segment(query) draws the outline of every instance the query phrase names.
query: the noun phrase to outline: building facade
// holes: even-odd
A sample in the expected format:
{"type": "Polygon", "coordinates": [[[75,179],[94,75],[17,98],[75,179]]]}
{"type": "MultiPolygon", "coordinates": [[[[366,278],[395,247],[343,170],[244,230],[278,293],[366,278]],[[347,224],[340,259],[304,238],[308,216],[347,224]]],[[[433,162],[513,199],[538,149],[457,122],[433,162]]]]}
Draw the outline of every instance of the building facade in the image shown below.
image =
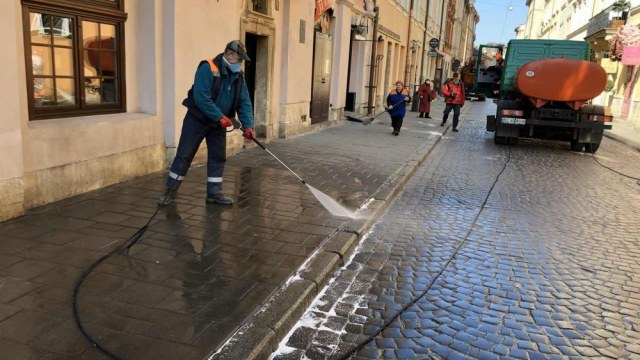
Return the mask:
{"type": "MultiPolygon", "coordinates": [[[[254,109],[256,133],[259,139],[266,142],[324,128],[343,121],[345,111],[368,112],[368,90],[374,90],[374,107],[380,107],[392,83],[399,78],[413,88],[425,78],[435,78],[438,69],[447,70],[454,56],[462,56],[473,42],[478,15],[467,0],[256,0],[246,1],[188,0],[7,0],[0,3],[0,28],[10,39],[0,60],[0,80],[5,84],[0,97],[0,146],[7,156],[0,160],[0,220],[22,215],[27,209],[164,169],[173,159],[186,109],[181,104],[192,84],[196,68],[201,60],[213,57],[222,52],[227,42],[237,39],[244,41],[252,61],[244,63],[244,71],[254,109]],[[443,38],[436,57],[425,56],[431,48],[424,45],[432,38],[443,38]],[[378,36],[373,38],[376,15],[378,36]]],[[[245,147],[239,131],[228,134],[228,155],[245,147]]],[[[204,160],[202,148],[195,161],[204,160]]]]}
{"type": "Polygon", "coordinates": [[[640,0],[527,0],[528,16],[520,37],[532,39],[552,39],[585,40],[590,43],[592,55],[592,61],[598,62],[607,72],[608,82],[606,89],[601,95],[594,99],[594,103],[606,106],[614,117],[614,123],[633,128],[640,127],[640,91],[637,86],[640,75],[637,65],[628,65],[619,59],[612,59],[610,55],[610,49],[616,34],[624,26],[636,27],[640,26],[640,0]],[[621,6],[624,10],[616,10],[621,6]]]}

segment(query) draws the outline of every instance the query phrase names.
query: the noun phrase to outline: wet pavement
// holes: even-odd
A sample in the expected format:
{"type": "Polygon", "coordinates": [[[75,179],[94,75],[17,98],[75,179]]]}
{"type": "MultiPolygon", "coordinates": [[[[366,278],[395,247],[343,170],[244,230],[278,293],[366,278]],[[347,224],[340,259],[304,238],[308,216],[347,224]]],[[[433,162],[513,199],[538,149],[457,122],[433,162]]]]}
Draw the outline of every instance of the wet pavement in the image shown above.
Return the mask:
{"type": "MultiPolygon", "coordinates": [[[[89,275],[78,292],[78,311],[83,324],[101,345],[121,359],[203,359],[215,351],[233,334],[237,334],[216,358],[237,359],[270,354],[338,267],[347,260],[357,242],[437,144],[446,128],[438,125],[443,103],[434,103],[433,120],[419,119],[411,112],[399,137],[392,136],[388,117],[382,116],[368,126],[352,122],[288,139],[279,139],[265,145],[311,185],[354,210],[367,203],[369,218],[348,221],[328,214],[304,185],[265,152],[254,146],[228,158],[223,191],[237,201],[232,207],[205,205],[205,167],[191,169],[175,203],[157,213],[143,237],[127,253],[110,257],[89,275]]],[[[26,216],[0,223],[0,359],[104,359],[108,357],[90,345],[80,333],[71,313],[72,290],[83,270],[130,237],[156,212],[156,198],[163,193],[165,172],[153,174],[30,210],[26,216]]],[[[451,234],[442,237],[441,259],[445,259],[450,247],[448,239],[463,230],[463,220],[473,215],[474,209],[464,209],[442,221],[454,227],[451,234]]],[[[457,192],[481,198],[484,190],[472,191],[465,176],[460,184],[433,200],[450,205],[458,204],[457,192]]],[[[485,116],[473,103],[464,107],[463,116],[485,116]]],[[[446,132],[448,142],[456,136],[470,137],[466,124],[458,135],[446,132]]],[[[454,149],[444,157],[452,164],[462,154],[454,149]]],[[[522,194],[505,195],[505,202],[528,199],[522,194]]],[[[599,215],[613,205],[594,203],[599,215]]],[[[463,162],[455,170],[463,175],[471,164],[463,162]]],[[[478,181],[492,175],[482,171],[475,175],[478,181]]],[[[378,272],[370,271],[364,279],[373,280],[378,272]]],[[[414,196],[407,203],[414,207],[418,198],[414,196]]],[[[431,271],[439,264],[424,262],[431,271]]],[[[474,136],[482,138],[483,131],[476,128],[474,136]]],[[[620,217],[620,223],[635,225],[620,217]]],[[[422,249],[410,249],[418,255],[422,249]]],[[[398,233],[401,225],[393,225],[398,233]]]]}
{"type": "Polygon", "coordinates": [[[447,133],[355,251],[355,255],[315,300],[310,308],[282,342],[271,358],[281,360],[307,359],[342,359],[349,354],[354,359],[581,359],[585,358],[640,359],[640,183],[609,170],[603,166],[636,178],[640,177],[640,152],[606,137],[595,158],[588,154],[571,152],[567,143],[523,139],[516,147],[496,146],[478,114],[491,113],[490,104],[475,103],[465,112],[459,134],[447,133]]]}
{"type": "MultiPolygon", "coordinates": [[[[264,151],[254,145],[228,158],[224,179],[224,193],[234,198],[235,204],[229,207],[205,204],[206,170],[203,166],[191,168],[175,202],[158,213],[141,239],[125,254],[114,255],[94,269],[80,288],[78,299],[79,315],[88,331],[108,350],[122,359],[202,359],[213,352],[242,325],[271,308],[302,308],[303,297],[288,289],[291,303],[274,300],[291,276],[303,272],[302,277],[310,279],[304,295],[312,299],[356,243],[358,230],[373,219],[350,221],[328,214],[305,186],[264,151]]],[[[0,223],[0,359],[104,359],[108,358],[89,344],[80,333],[72,315],[71,299],[74,286],[83,270],[134,234],[156,211],[156,200],[164,191],[165,172],[154,174],[33,209],[26,216],[0,223]]],[[[266,144],[269,149],[311,185],[354,210],[368,202],[370,209],[381,209],[440,139],[443,129],[437,120],[416,119],[417,114],[411,113],[399,137],[392,136],[389,119],[382,116],[368,126],[355,122],[349,122],[324,130],[266,144]]],[[[262,338],[277,343],[279,331],[288,331],[287,324],[252,326],[262,338]]],[[[434,113],[442,109],[443,104],[435,104],[434,113]]],[[[256,342],[248,347],[261,348],[256,342]]]]}

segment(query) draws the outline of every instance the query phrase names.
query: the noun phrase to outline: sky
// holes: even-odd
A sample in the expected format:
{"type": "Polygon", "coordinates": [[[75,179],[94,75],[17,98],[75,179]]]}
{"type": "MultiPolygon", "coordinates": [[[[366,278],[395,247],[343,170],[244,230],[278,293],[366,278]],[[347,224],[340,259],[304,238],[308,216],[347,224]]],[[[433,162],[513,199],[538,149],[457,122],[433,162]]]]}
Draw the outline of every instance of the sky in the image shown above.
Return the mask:
{"type": "Polygon", "coordinates": [[[488,43],[502,43],[506,44],[509,40],[515,38],[515,34],[514,29],[520,25],[524,24],[526,20],[527,14],[526,0],[475,0],[475,6],[480,18],[479,22],[476,27],[476,37],[475,46],[488,43]],[[509,11],[510,6],[514,9],[509,11]]]}

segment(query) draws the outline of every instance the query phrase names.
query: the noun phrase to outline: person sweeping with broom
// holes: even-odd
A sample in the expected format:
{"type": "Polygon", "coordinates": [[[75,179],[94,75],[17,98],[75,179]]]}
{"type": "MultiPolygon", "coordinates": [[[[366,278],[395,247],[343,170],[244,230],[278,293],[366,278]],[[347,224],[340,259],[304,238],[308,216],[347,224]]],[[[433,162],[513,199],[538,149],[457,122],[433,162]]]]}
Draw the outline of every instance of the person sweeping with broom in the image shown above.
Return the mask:
{"type": "Polygon", "coordinates": [[[387,97],[386,101],[387,105],[386,109],[390,114],[393,130],[392,135],[398,136],[403,123],[403,119],[406,113],[406,104],[411,102],[408,90],[404,89],[404,83],[398,79],[395,84],[395,88],[391,90],[387,97]]]}

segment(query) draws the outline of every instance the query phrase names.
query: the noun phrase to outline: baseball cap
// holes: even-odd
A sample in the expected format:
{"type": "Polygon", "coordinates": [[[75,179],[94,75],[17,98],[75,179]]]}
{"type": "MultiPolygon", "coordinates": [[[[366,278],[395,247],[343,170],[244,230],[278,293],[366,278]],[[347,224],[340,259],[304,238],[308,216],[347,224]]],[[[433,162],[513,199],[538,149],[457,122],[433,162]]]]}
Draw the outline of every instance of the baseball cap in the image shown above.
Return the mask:
{"type": "Polygon", "coordinates": [[[251,60],[248,56],[246,50],[246,48],[242,42],[238,40],[236,40],[229,42],[226,46],[224,51],[229,50],[233,51],[239,55],[242,60],[250,61],[251,60]]]}

